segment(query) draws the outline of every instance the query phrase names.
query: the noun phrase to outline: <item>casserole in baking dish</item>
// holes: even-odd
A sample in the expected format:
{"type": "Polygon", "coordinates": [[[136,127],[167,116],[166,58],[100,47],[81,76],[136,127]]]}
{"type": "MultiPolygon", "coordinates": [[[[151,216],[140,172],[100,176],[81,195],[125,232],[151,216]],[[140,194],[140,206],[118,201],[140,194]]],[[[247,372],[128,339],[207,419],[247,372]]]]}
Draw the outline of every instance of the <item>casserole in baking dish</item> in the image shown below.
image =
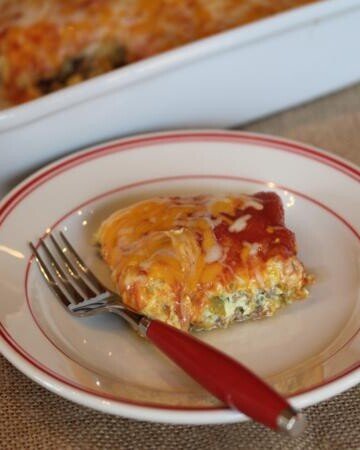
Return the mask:
{"type": "Polygon", "coordinates": [[[2,96],[9,105],[24,102],[64,87],[69,86],[129,63],[145,58],[199,39],[300,5],[314,2],[315,0],[164,0],[87,0],[73,0],[69,2],[62,2],[58,0],[22,0],[15,2],[7,0],[0,0],[0,77],[2,96]]]}
{"type": "MultiPolygon", "coordinates": [[[[310,100],[356,82],[360,79],[360,66],[356,57],[360,35],[360,0],[328,0],[319,1],[240,26],[110,71],[88,80],[21,104],[9,105],[0,111],[0,198],[31,171],[74,150],[116,137],[142,132],[166,129],[224,127],[239,125],[310,100]],[[334,55],[336,55],[336,70],[334,70],[334,55]]],[[[14,11],[20,2],[8,2],[14,11]]],[[[1,24],[5,20],[2,9],[1,24]]]]}

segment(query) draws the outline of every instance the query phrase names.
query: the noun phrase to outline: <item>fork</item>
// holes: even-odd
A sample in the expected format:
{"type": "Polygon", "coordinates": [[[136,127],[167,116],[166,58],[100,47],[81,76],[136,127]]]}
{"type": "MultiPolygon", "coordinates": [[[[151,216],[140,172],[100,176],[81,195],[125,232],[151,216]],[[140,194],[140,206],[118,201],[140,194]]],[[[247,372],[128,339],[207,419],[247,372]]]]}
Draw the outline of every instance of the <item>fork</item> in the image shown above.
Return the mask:
{"type": "Polygon", "coordinates": [[[77,317],[89,316],[107,312],[115,313],[123,318],[138,333],[149,340],[201,385],[230,408],[240,411],[255,420],[275,430],[284,432],[291,436],[298,436],[305,428],[305,417],[290,406],[288,402],[267,384],[248,369],[234,359],[196,338],[165,323],[147,317],[123,304],[119,295],[104,286],[85,263],[61,230],[56,238],[51,231],[36,244],[29,243],[40,270],[48,285],[69,313],[77,317]]]}

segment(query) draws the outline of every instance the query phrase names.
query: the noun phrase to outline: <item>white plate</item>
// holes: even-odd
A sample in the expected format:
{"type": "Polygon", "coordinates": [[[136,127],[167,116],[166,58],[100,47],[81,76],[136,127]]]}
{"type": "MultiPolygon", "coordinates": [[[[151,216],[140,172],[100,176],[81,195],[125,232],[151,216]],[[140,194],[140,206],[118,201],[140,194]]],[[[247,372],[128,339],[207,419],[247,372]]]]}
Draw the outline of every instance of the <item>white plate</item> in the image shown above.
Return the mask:
{"type": "Polygon", "coordinates": [[[234,325],[228,329],[199,334],[201,338],[241,361],[289,397],[295,406],[304,407],[332,396],[356,384],[360,380],[359,287],[359,170],[351,164],[332,155],[301,144],[267,136],[221,131],[199,131],[147,135],[108,143],[70,156],[38,172],[9,194],[0,205],[0,272],[1,294],[0,308],[1,336],[0,346],[5,357],[32,379],[54,392],[71,400],[103,411],[139,419],[178,423],[208,423],[241,421],[245,418],[242,414],[226,409],[148,343],[138,337],[115,316],[106,315],[89,319],[74,319],[59,305],[45,284],[30,257],[28,241],[38,239],[49,228],[64,229],[90,266],[108,283],[108,275],[92,244],[92,235],[99,223],[113,209],[159,193],[242,192],[252,193],[261,190],[276,190],[285,204],[287,225],[296,232],[301,259],[317,279],[309,299],[291,306],[269,319],[234,325]]]}

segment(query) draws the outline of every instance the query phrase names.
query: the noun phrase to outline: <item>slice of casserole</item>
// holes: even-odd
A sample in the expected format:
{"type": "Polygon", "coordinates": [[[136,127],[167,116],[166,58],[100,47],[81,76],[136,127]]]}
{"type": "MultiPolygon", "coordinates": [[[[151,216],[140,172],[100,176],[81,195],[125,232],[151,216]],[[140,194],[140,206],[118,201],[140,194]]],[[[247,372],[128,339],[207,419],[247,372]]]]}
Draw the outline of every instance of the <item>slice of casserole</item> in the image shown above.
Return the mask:
{"type": "Polygon", "coordinates": [[[7,101],[9,105],[26,101],[95,76],[121,66],[211,35],[315,0],[118,0],[0,0],[0,87],[1,95],[0,102],[7,101]]]}
{"type": "Polygon", "coordinates": [[[261,192],[251,196],[246,195],[232,196],[160,197],[140,202],[116,212],[103,222],[97,234],[97,238],[104,259],[112,271],[112,276],[124,303],[147,316],[161,320],[181,329],[208,329],[227,326],[232,322],[271,316],[282,306],[308,296],[306,286],[309,280],[302,264],[296,257],[295,235],[284,226],[284,212],[280,198],[274,192],[261,192]]]}

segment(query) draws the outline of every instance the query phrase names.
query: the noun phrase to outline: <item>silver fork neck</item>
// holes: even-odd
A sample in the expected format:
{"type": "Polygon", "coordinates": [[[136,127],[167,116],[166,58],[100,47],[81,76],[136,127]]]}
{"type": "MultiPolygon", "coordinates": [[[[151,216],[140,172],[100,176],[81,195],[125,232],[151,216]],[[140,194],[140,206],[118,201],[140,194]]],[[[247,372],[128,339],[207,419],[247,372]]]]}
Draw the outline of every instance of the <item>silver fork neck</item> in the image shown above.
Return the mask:
{"type": "Polygon", "coordinates": [[[72,304],[68,306],[69,310],[75,315],[81,317],[94,315],[102,312],[111,312],[120,316],[128,322],[132,327],[136,331],[142,336],[146,336],[146,332],[150,322],[146,317],[129,308],[122,304],[118,295],[108,291],[98,295],[90,300],[86,300],[77,304],[72,304]]]}
{"type": "Polygon", "coordinates": [[[69,305],[68,307],[71,312],[78,315],[82,315],[87,313],[91,313],[91,311],[98,311],[99,308],[107,307],[113,304],[118,303],[120,307],[124,307],[119,302],[119,297],[112,293],[108,291],[99,294],[93,298],[74,304],[69,305]]]}

